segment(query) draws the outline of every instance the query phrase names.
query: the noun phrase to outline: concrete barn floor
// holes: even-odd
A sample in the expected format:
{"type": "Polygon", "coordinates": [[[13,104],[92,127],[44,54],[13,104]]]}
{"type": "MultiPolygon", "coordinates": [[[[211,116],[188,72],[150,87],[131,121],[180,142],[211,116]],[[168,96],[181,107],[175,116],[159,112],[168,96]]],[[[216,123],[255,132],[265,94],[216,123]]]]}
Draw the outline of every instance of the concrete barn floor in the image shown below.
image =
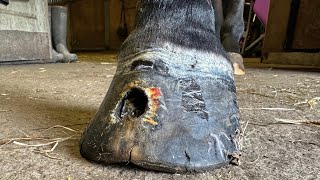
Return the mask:
{"type": "MultiPolygon", "coordinates": [[[[241,123],[244,130],[242,142],[243,147],[240,166],[229,166],[205,173],[185,174],[171,174],[146,170],[132,165],[104,165],[91,163],[80,157],[78,144],[80,133],[94,115],[107,90],[115,71],[115,65],[98,58],[88,61],[87,55],[82,55],[79,62],[67,64],[16,65],[0,67],[0,179],[74,179],[78,180],[87,179],[157,179],[251,179],[320,179],[320,124],[286,124],[276,119],[320,121],[320,72],[302,71],[294,69],[256,68],[248,67],[246,76],[236,77],[238,101],[241,112],[241,123]],[[59,128],[60,125],[72,129],[59,128]],[[32,147],[38,143],[39,147],[32,147]],[[71,129],[80,131],[70,131],[71,129]]],[[[114,56],[110,55],[105,59],[114,61],[114,56]]]]}

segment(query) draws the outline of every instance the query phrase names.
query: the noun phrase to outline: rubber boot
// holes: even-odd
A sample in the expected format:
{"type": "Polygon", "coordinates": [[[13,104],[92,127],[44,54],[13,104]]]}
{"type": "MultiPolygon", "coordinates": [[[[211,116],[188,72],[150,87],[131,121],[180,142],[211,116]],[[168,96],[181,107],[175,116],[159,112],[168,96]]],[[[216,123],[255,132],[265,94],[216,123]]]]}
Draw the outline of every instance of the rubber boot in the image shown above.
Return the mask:
{"type": "Polygon", "coordinates": [[[66,62],[72,62],[77,60],[77,56],[75,54],[71,54],[67,48],[66,44],[67,28],[67,18],[68,14],[67,12],[67,8],[63,6],[53,6],[51,7],[52,19],[52,33],[54,49],[59,53],[63,54],[65,63],[66,62]]]}
{"type": "Polygon", "coordinates": [[[56,62],[64,62],[64,55],[60,53],[59,53],[52,48],[51,53],[52,51],[52,59],[56,62]]]}
{"type": "MultiPolygon", "coordinates": [[[[56,52],[53,47],[53,44],[52,44],[51,49],[52,55],[52,59],[56,62],[62,62],[64,58],[63,54],[56,52]]],[[[49,32],[51,40],[50,42],[52,43],[52,34],[51,27],[52,27],[51,23],[52,25],[51,18],[51,8],[49,5],[48,9],[49,23],[50,26],[49,31],[51,32],[49,32]]]]}

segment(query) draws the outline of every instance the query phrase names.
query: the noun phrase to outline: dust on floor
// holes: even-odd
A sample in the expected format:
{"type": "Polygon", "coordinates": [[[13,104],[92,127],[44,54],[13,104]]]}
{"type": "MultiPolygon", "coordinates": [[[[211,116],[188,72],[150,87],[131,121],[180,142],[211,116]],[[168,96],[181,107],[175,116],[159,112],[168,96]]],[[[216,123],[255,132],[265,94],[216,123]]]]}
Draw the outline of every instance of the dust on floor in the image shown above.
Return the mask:
{"type": "Polygon", "coordinates": [[[78,144],[80,133],[94,115],[102,100],[109,86],[116,68],[114,64],[89,61],[82,61],[77,63],[63,64],[29,65],[0,66],[0,140],[0,179],[121,179],[241,179],[320,179],[320,126],[312,123],[320,120],[320,73],[291,70],[281,70],[265,68],[248,68],[246,76],[236,77],[238,101],[241,112],[241,123],[244,130],[241,162],[240,166],[229,166],[205,173],[187,174],[170,174],[145,170],[131,165],[108,165],[94,164],[80,157],[78,144]],[[303,120],[301,124],[287,124],[288,120],[303,120]],[[40,143],[39,147],[32,146],[40,143]]]}

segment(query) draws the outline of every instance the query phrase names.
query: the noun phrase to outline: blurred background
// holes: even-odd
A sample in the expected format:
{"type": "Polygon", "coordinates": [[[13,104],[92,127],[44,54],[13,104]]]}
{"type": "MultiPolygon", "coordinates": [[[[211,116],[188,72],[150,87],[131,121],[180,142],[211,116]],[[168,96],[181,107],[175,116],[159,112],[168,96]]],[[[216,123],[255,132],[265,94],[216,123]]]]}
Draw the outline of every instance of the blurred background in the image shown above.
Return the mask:
{"type": "MultiPolygon", "coordinates": [[[[0,62],[25,61],[36,61],[40,59],[44,60],[52,58],[50,50],[49,28],[46,9],[51,6],[64,6],[68,8],[67,39],[67,46],[70,51],[76,53],[81,58],[91,54],[96,58],[111,52],[116,52],[128,34],[134,29],[136,8],[137,0],[51,0],[47,1],[39,0],[9,0],[10,4],[7,6],[0,5],[0,43],[3,47],[0,51],[0,62]],[[30,43],[34,44],[38,49],[31,48],[30,43]],[[17,39],[17,33],[21,34],[17,39]]],[[[263,63],[284,64],[291,65],[320,66],[320,14],[318,11],[320,7],[320,0],[245,0],[245,9],[243,14],[245,22],[245,31],[241,40],[241,54],[246,58],[258,58],[255,60],[263,63]]]]}

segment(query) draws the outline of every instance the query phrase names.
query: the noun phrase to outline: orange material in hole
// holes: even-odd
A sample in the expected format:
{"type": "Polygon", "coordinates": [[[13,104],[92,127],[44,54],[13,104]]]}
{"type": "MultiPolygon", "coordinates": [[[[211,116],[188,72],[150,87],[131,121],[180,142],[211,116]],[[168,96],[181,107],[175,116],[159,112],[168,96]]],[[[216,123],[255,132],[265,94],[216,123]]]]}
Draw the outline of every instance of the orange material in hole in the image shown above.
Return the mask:
{"type": "Polygon", "coordinates": [[[149,106],[150,108],[148,114],[147,112],[147,116],[144,120],[144,121],[149,123],[153,125],[157,125],[158,124],[153,118],[156,116],[156,112],[159,106],[159,99],[161,95],[161,91],[160,88],[155,87],[151,87],[146,89],[146,93],[149,98],[149,106]]]}

